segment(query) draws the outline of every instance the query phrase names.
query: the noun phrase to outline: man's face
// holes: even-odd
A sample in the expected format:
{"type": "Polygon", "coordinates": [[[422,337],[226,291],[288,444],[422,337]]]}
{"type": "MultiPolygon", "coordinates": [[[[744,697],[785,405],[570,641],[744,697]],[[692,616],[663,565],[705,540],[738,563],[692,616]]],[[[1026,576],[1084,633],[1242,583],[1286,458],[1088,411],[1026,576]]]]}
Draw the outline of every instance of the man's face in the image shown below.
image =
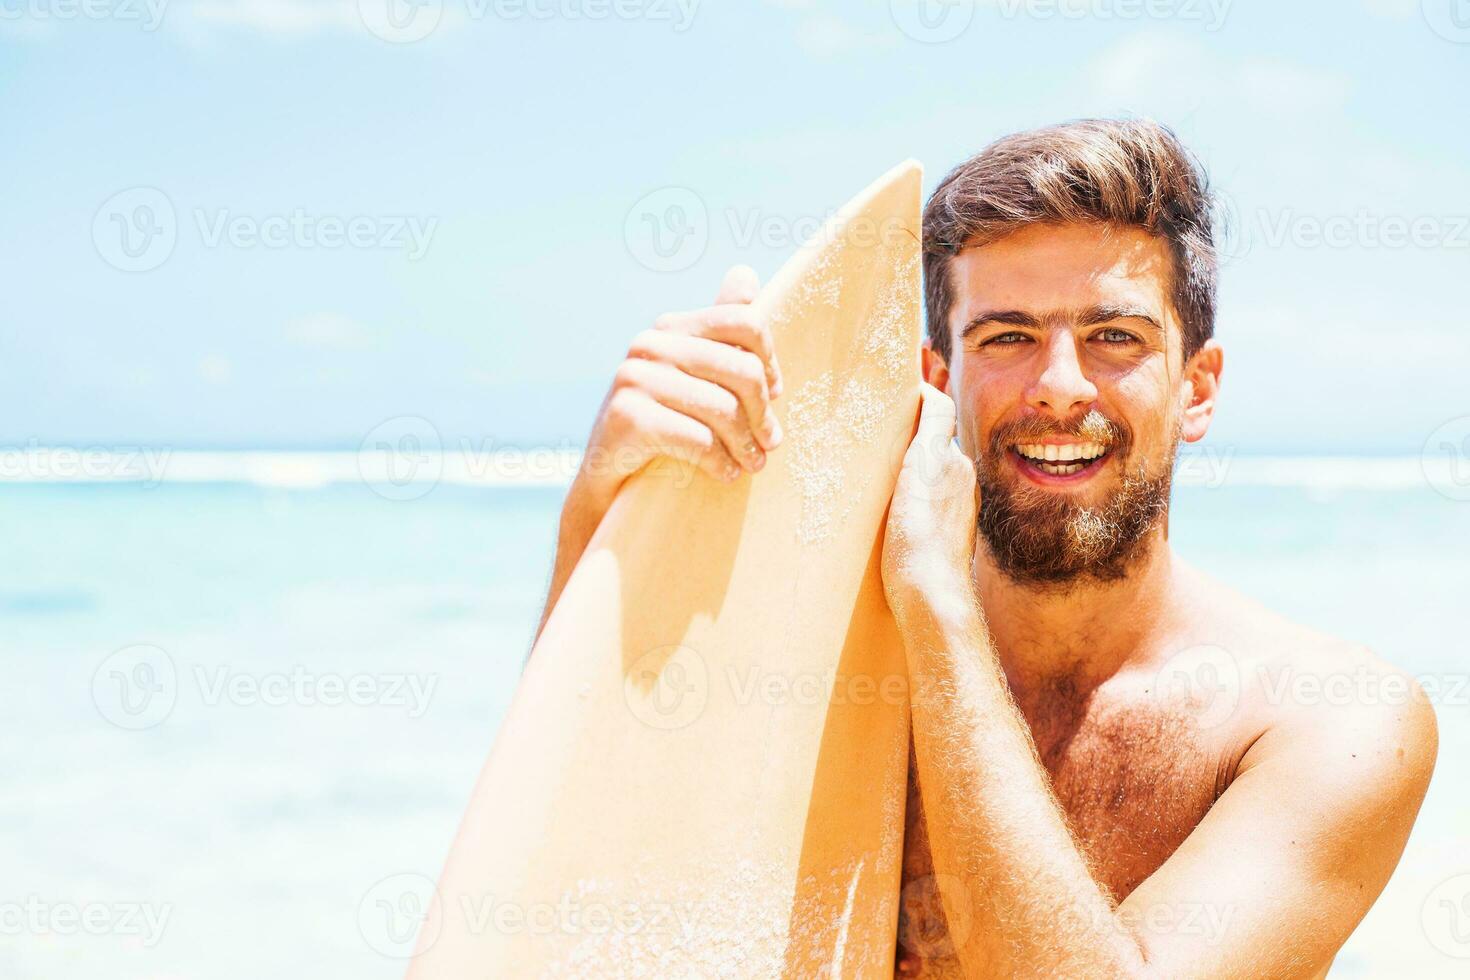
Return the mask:
{"type": "Polygon", "coordinates": [[[992,243],[963,250],[949,264],[955,299],[950,318],[952,353],[948,366],[926,353],[927,373],[956,400],[960,446],[975,461],[982,492],[979,527],[997,564],[1016,581],[1062,583],[1086,576],[1103,579],[1120,577],[1165,517],[1177,440],[1202,438],[1212,409],[1220,355],[1212,343],[1186,367],[1182,357],[1182,331],[1169,296],[1171,268],[1166,244],[1138,229],[1070,224],[1027,227],[992,243]]]}

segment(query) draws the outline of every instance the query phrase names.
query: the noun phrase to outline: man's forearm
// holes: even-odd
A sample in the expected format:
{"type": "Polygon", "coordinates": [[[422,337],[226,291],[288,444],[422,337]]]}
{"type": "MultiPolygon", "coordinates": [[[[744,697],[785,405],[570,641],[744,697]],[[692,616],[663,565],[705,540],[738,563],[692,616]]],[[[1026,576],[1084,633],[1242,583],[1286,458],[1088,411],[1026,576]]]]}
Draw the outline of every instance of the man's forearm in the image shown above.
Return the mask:
{"type": "Polygon", "coordinates": [[[899,616],[914,690],[913,721],[916,756],[933,860],[955,949],[969,976],[1011,975],[1128,976],[1142,972],[1140,949],[1121,927],[1110,902],[1092,876],[1070,832],[991,647],[979,606],[964,583],[907,603],[899,616]]]}
{"type": "Polygon", "coordinates": [[[616,495],[616,488],[609,488],[592,482],[579,473],[569,489],[561,512],[556,550],[548,592],[535,635],[538,639],[571,574],[616,495]]]}

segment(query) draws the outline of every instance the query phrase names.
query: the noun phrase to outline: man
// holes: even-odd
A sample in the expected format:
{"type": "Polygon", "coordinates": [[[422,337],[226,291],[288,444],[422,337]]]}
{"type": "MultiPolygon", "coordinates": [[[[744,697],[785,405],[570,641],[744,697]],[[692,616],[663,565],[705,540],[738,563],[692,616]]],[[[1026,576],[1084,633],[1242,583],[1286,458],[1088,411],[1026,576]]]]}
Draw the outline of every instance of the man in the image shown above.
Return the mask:
{"type": "MultiPolygon", "coordinates": [[[[1289,623],[1174,558],[1167,538],[1170,480],[1178,442],[1203,439],[1215,409],[1223,358],[1213,334],[1217,272],[1204,172],[1168,130],[1149,122],[1086,121],[1005,138],[949,173],[924,213],[927,330],[923,413],[890,506],[883,552],[884,587],[905,641],[913,692],[913,752],[899,972],[908,975],[1118,977],[1319,977],[1390,878],[1427,788],[1438,746],[1433,711],[1412,681],[1360,648],[1289,623]],[[1371,699],[1290,695],[1367,674],[1371,699]]],[[[565,504],[549,608],[623,479],[661,452],[690,459],[721,480],[759,470],[782,438],[769,403],[781,393],[778,353],[746,307],[758,289],[752,271],[735,268],[710,309],[665,316],[636,339],[597,420],[588,451],[622,469],[578,474],[565,504]]]]}

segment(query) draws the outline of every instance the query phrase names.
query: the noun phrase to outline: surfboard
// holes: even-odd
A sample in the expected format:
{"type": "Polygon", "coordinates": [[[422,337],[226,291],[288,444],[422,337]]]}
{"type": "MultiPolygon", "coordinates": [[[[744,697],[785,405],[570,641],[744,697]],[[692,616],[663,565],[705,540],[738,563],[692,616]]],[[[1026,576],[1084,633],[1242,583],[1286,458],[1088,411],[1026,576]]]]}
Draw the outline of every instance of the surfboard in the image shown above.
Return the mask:
{"type": "Polygon", "coordinates": [[[410,977],[892,977],[897,922],[907,774],[908,696],[904,651],[884,598],[879,563],[886,508],[919,411],[920,165],[908,160],[878,179],[832,216],[761,291],[754,308],[770,323],[787,391],[774,405],[786,436],[763,470],[726,486],[673,459],[653,463],[625,483],[571,575],[533,650],[446,863],[409,972],[410,977]]]}

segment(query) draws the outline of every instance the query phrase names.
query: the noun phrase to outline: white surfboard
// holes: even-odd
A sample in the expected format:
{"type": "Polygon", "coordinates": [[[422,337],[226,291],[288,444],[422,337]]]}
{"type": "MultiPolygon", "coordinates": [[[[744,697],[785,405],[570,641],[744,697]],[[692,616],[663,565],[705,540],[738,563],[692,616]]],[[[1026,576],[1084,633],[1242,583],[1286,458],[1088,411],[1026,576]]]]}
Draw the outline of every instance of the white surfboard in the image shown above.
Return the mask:
{"type": "Polygon", "coordinates": [[[625,484],[570,578],[536,645],[451,851],[409,973],[413,978],[892,976],[904,821],[908,718],[904,652],[884,599],[879,566],[884,515],[919,409],[920,165],[909,160],[873,183],[827,222],[764,289],[754,304],[771,325],[787,391],[774,405],[786,436],[761,472],[724,486],[673,460],[655,463],[625,484]]]}

